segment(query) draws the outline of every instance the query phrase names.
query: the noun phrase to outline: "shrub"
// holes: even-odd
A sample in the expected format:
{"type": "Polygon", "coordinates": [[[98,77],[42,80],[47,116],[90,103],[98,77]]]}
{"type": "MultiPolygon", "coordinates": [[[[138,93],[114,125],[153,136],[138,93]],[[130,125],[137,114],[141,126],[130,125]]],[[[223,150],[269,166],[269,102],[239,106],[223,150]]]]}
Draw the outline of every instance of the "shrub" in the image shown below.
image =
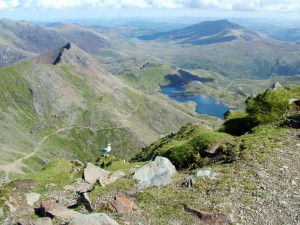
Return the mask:
{"type": "Polygon", "coordinates": [[[279,88],[275,90],[270,89],[260,94],[254,98],[248,98],[246,102],[246,111],[248,114],[248,118],[250,122],[252,127],[262,124],[266,124],[270,123],[279,122],[279,118],[280,119],[285,116],[290,109],[289,99],[291,98],[290,92],[285,88],[279,88]]]}

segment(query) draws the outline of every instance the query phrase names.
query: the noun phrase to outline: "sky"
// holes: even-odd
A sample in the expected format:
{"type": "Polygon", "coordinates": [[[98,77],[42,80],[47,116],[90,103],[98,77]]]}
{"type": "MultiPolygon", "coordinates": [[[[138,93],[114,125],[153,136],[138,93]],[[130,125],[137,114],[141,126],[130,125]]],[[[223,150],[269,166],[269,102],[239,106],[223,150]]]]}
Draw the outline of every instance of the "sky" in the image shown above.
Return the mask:
{"type": "Polygon", "coordinates": [[[5,18],[31,20],[54,20],[70,18],[94,18],[109,17],[138,17],[142,16],[146,17],[171,16],[198,16],[196,15],[211,16],[218,15],[223,17],[230,16],[253,17],[257,16],[262,17],[285,17],[300,18],[300,0],[0,0],[0,18],[5,18]]]}

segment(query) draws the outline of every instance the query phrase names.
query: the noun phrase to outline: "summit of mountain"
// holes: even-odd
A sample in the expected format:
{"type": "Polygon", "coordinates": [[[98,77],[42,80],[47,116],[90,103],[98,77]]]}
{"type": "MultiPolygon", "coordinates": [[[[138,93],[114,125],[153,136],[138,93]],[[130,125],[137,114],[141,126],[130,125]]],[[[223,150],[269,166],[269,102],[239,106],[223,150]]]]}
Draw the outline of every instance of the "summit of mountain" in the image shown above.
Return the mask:
{"type": "Polygon", "coordinates": [[[74,44],[70,42],[69,42],[64,46],[56,50],[43,53],[33,59],[34,61],[38,63],[51,64],[55,65],[60,64],[71,65],[85,67],[90,67],[94,66],[94,61],[95,61],[92,56],[74,44]]]}
{"type": "Polygon", "coordinates": [[[202,45],[207,45],[217,43],[234,41],[235,40],[251,40],[264,37],[263,35],[253,31],[248,30],[245,28],[237,24],[229,22],[228,20],[224,19],[225,20],[210,21],[206,21],[199,23],[183,28],[166,32],[155,33],[155,34],[139,36],[140,39],[145,40],[173,41],[177,43],[183,44],[202,45]]]}

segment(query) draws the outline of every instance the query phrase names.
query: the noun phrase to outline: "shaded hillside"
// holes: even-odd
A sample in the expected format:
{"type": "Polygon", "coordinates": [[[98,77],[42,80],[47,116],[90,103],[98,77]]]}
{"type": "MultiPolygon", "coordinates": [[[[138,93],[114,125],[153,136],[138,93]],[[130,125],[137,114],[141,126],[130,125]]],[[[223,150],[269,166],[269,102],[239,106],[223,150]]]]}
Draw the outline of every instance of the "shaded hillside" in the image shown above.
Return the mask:
{"type": "Polygon", "coordinates": [[[182,44],[203,45],[207,45],[217,43],[225,42],[229,42],[235,40],[251,40],[257,38],[261,38],[261,35],[255,32],[248,30],[241,26],[237,24],[232,23],[227,20],[220,20],[216,21],[207,21],[203,22],[184,28],[167,32],[156,33],[151,35],[147,35],[139,36],[140,39],[145,40],[176,41],[174,42],[182,44]]]}
{"type": "Polygon", "coordinates": [[[59,48],[68,42],[72,42],[84,50],[91,54],[98,54],[102,48],[109,46],[109,41],[108,41],[95,31],[75,25],[67,25],[56,27],[45,27],[25,21],[14,21],[6,19],[1,19],[0,22],[0,67],[14,63],[23,58],[44,52],[59,48]]]}
{"type": "MultiPolygon", "coordinates": [[[[26,61],[13,66],[0,69],[1,83],[1,118],[0,123],[3,128],[1,132],[1,179],[8,178],[14,173],[29,172],[39,168],[51,158],[63,157],[88,161],[98,156],[98,149],[110,142],[112,146],[112,154],[124,158],[129,158],[141,147],[153,141],[161,135],[176,130],[183,124],[189,121],[200,121],[191,109],[186,109],[182,106],[170,101],[162,95],[153,93],[148,95],[129,86],[123,81],[102,69],[94,58],[72,43],[69,47],[54,51],[51,56],[54,60],[55,51],[61,59],[53,66],[53,60],[46,60],[41,63],[26,61]]],[[[39,62],[39,57],[34,60],[39,62]]],[[[43,54],[41,58],[45,59],[43,54]]]]}

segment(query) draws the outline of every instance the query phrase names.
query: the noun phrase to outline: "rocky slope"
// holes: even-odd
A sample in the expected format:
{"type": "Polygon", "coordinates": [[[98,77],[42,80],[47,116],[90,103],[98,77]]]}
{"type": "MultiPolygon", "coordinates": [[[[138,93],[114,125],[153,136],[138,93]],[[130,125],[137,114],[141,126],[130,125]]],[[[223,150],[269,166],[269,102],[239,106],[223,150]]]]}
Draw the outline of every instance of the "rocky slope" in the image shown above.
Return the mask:
{"type": "Polygon", "coordinates": [[[143,151],[151,150],[152,160],[148,162],[135,162],[129,163],[111,156],[104,156],[91,163],[85,164],[77,160],[71,161],[64,159],[55,160],[46,165],[44,169],[36,173],[23,176],[3,186],[1,191],[0,216],[3,224],[19,223],[78,224],[93,221],[100,223],[106,220],[108,224],[296,224],[300,223],[299,212],[299,163],[300,158],[299,107],[300,88],[293,86],[283,88],[277,85],[274,88],[249,99],[246,111],[253,113],[248,117],[236,112],[228,112],[227,119],[221,130],[225,127],[245,126],[244,122],[248,120],[248,132],[238,130],[239,136],[227,137],[221,144],[218,139],[208,137],[216,137],[202,125],[190,124],[184,127],[178,132],[162,138],[143,151]],[[175,162],[185,160],[186,151],[178,158],[166,153],[167,158],[155,155],[180,150],[199,151],[185,168],[175,162]],[[212,153],[211,141],[220,146],[212,153]],[[206,138],[194,142],[201,133],[206,138]],[[288,109],[276,107],[284,102],[288,109]],[[262,114],[267,117],[257,123],[262,114]],[[271,107],[267,112],[262,112],[265,107],[271,107]],[[260,108],[257,112],[253,111],[255,107],[260,108]],[[264,100],[266,104],[259,104],[264,100]]]}
{"type": "MultiPolygon", "coordinates": [[[[231,164],[217,164],[203,167],[193,171],[174,171],[174,166],[166,159],[158,159],[143,166],[143,163],[135,163],[129,164],[111,158],[112,162],[105,170],[89,163],[85,168],[82,163],[62,160],[51,163],[41,172],[27,176],[12,182],[2,189],[0,207],[2,224],[8,224],[19,221],[23,225],[28,221],[37,222],[41,219],[30,220],[35,214],[49,220],[49,224],[68,224],[67,221],[85,221],[89,219],[83,215],[91,217],[103,212],[119,224],[261,224],[299,224],[299,164],[297,163],[300,159],[299,148],[300,143],[299,130],[291,128],[273,131],[274,135],[270,136],[243,154],[243,158],[231,164]],[[122,174],[119,170],[123,171],[123,175],[116,177],[113,181],[109,178],[117,174],[122,174]]],[[[258,136],[254,140],[263,140],[262,136],[258,136]]]]}

